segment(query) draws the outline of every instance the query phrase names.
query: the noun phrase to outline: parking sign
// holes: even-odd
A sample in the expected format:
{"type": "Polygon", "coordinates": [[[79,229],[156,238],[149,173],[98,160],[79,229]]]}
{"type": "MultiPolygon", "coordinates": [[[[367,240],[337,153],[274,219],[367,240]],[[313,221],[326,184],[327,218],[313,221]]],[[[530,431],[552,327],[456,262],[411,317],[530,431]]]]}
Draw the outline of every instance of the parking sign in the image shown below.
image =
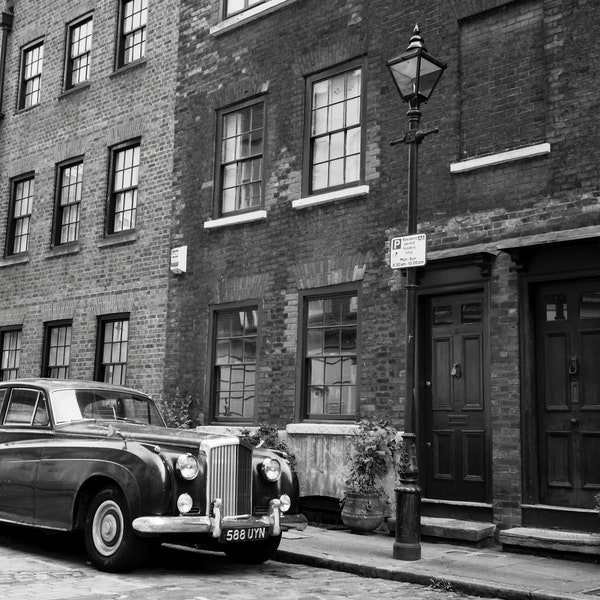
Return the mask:
{"type": "Polygon", "coordinates": [[[390,265],[392,269],[400,269],[423,266],[426,264],[426,234],[417,234],[406,236],[392,238],[390,244],[390,265]]]}

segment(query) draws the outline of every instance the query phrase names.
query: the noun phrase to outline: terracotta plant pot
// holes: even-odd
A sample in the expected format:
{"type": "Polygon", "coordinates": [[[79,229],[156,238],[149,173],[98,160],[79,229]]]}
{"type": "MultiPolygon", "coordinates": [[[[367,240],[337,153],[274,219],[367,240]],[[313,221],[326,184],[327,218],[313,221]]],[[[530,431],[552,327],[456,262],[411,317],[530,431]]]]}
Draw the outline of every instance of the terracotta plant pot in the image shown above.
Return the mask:
{"type": "Polygon", "coordinates": [[[384,502],[378,493],[363,494],[351,492],[348,492],[345,497],[341,513],[342,522],[352,531],[358,533],[368,533],[373,531],[382,524],[384,517],[384,502]]]}

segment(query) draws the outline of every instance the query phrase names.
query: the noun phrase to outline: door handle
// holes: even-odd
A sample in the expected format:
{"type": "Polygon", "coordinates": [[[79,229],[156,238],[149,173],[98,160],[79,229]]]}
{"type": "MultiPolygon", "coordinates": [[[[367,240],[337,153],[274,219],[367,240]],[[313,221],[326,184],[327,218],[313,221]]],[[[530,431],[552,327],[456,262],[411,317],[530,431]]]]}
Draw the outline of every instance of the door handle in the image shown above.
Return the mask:
{"type": "Polygon", "coordinates": [[[569,366],[568,373],[572,376],[577,374],[578,372],[578,358],[576,357],[571,357],[569,362],[569,366]]]}
{"type": "Polygon", "coordinates": [[[461,368],[461,364],[457,363],[455,363],[452,368],[451,372],[451,376],[460,379],[462,375],[461,368]]]}
{"type": "Polygon", "coordinates": [[[578,419],[574,418],[571,418],[570,421],[571,425],[576,426],[580,423],[579,422],[578,419]]]}

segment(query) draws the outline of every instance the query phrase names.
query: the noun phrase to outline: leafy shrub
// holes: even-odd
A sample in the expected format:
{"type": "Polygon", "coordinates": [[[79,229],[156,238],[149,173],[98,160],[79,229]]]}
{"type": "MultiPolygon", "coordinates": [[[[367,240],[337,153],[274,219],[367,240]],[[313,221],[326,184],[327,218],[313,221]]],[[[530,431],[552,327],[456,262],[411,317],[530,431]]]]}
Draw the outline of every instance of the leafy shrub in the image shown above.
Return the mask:
{"type": "Polygon", "coordinates": [[[358,428],[351,438],[347,459],[349,466],[349,475],[345,482],[346,492],[363,493],[383,493],[383,488],[381,484],[381,478],[385,476],[390,466],[394,461],[394,454],[398,448],[397,431],[384,420],[374,421],[367,419],[362,419],[358,424],[358,428]]]}
{"type": "Polygon", "coordinates": [[[241,433],[243,437],[245,437],[256,447],[262,447],[274,450],[283,453],[293,469],[295,468],[296,462],[296,458],[294,454],[290,449],[287,443],[279,438],[279,431],[277,426],[263,423],[258,425],[257,430],[252,435],[248,429],[243,429],[241,433]]]}
{"type": "Polygon", "coordinates": [[[194,399],[193,395],[188,393],[183,393],[176,387],[174,395],[169,397],[159,399],[157,402],[159,408],[168,426],[181,429],[189,429],[192,422],[191,415],[191,411],[194,399]]]}

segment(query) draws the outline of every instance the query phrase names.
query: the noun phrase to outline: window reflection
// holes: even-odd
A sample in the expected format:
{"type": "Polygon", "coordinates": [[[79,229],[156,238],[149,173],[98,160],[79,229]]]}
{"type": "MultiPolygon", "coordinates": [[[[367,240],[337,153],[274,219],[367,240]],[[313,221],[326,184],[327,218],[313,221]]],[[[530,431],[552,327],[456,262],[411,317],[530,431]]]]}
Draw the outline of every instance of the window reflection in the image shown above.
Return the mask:
{"type": "Polygon", "coordinates": [[[253,418],[255,405],[257,349],[257,310],[246,309],[226,311],[217,314],[216,321],[215,360],[214,358],[216,413],[218,417],[241,420],[249,420],[253,418]]]}
{"type": "Polygon", "coordinates": [[[451,304],[446,306],[438,306],[433,308],[433,312],[432,316],[433,320],[433,325],[437,326],[446,325],[452,325],[452,308],[451,304]]]}
{"type": "Polygon", "coordinates": [[[580,298],[580,319],[589,319],[600,318],[600,291],[594,291],[592,292],[587,292],[582,294],[580,298]]]}
{"type": "Polygon", "coordinates": [[[357,296],[343,295],[334,297],[311,299],[307,301],[306,310],[307,319],[305,356],[306,360],[307,401],[307,411],[309,416],[330,415],[352,415],[356,414],[357,328],[357,296]]]}
{"type": "Polygon", "coordinates": [[[567,299],[566,295],[550,295],[545,297],[546,311],[546,321],[554,321],[565,320],[568,318],[567,305],[567,299]]]}
{"type": "Polygon", "coordinates": [[[479,301],[474,303],[466,303],[461,306],[461,323],[477,323],[482,321],[482,305],[479,301]]]}

